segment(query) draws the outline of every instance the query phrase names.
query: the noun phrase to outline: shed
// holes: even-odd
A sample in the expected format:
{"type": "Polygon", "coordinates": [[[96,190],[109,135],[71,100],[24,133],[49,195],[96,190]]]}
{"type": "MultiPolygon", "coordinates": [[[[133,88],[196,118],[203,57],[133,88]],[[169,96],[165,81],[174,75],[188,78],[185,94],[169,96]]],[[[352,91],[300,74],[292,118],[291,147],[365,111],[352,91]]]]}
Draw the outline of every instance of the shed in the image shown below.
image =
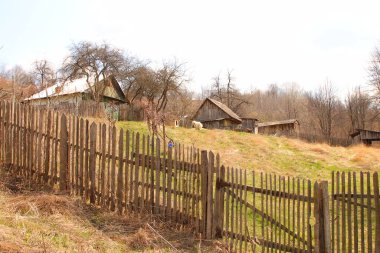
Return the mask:
{"type": "Polygon", "coordinates": [[[228,107],[224,104],[216,100],[210,98],[206,98],[202,103],[194,115],[192,120],[198,121],[202,123],[204,128],[208,128],[211,129],[215,128],[220,129],[229,129],[233,130],[238,128],[242,123],[242,119],[234,112],[228,107]]]}
{"type": "Polygon", "coordinates": [[[258,126],[258,133],[263,134],[283,134],[287,135],[294,134],[298,134],[299,132],[299,127],[300,125],[297,119],[288,119],[290,120],[286,120],[269,122],[258,123],[257,128],[258,126]]]}
{"type": "Polygon", "coordinates": [[[362,129],[355,129],[355,131],[351,134],[349,135],[357,142],[361,142],[366,145],[371,146],[373,141],[380,141],[380,132],[378,131],[362,129]]]}
{"type": "Polygon", "coordinates": [[[253,113],[244,113],[246,114],[242,114],[240,117],[242,121],[242,125],[241,128],[243,131],[252,132],[254,131],[257,125],[258,120],[254,115],[253,113]]]}

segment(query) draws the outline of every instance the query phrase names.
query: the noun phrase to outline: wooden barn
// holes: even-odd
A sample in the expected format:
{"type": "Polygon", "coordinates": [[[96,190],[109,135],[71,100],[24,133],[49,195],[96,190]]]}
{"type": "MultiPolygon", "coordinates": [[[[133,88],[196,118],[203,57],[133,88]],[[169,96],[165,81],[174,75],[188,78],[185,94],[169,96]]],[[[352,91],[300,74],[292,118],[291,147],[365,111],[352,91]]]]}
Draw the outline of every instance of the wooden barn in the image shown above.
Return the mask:
{"type": "Polygon", "coordinates": [[[284,134],[285,135],[289,135],[298,134],[299,132],[300,125],[297,119],[290,119],[286,120],[269,122],[258,123],[257,128],[258,128],[256,132],[260,134],[265,134],[272,135],[277,134],[275,135],[280,135],[284,134]]]}
{"type": "Polygon", "coordinates": [[[355,131],[351,134],[349,135],[353,138],[354,142],[359,143],[361,142],[362,143],[369,146],[373,144],[371,143],[374,141],[380,141],[380,132],[378,131],[369,130],[361,129],[355,129],[355,131]]]}
{"type": "Polygon", "coordinates": [[[202,123],[204,128],[213,129],[228,129],[232,130],[240,128],[242,123],[242,119],[238,115],[225,105],[220,102],[210,98],[206,98],[202,103],[192,118],[194,121],[198,121],[202,123]]]}

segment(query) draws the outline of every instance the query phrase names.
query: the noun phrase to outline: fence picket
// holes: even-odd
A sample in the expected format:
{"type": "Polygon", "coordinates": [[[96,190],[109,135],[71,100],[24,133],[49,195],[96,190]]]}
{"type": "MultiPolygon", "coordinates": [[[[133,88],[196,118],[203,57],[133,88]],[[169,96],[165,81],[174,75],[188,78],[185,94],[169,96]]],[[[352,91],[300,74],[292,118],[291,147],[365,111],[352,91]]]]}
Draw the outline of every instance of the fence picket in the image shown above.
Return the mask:
{"type": "Polygon", "coordinates": [[[89,163],[89,169],[90,189],[90,203],[95,204],[96,198],[95,187],[96,181],[95,183],[96,157],[96,153],[97,133],[97,127],[96,123],[93,122],[90,126],[90,142],[89,163]]]}

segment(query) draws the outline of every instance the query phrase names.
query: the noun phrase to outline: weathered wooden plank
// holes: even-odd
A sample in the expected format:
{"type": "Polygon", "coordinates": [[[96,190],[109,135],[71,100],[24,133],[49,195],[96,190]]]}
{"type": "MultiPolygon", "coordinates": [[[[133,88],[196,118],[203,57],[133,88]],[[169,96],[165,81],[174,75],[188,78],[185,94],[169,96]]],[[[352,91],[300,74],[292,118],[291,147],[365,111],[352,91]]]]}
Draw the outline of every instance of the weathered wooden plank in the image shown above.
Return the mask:
{"type": "Polygon", "coordinates": [[[101,204],[103,207],[105,206],[107,201],[106,190],[106,172],[105,174],[106,168],[106,143],[107,145],[106,125],[104,124],[102,125],[101,134],[101,172],[100,170],[101,178],[101,184],[100,188],[101,194],[100,193],[101,200],[101,204]]]}
{"type": "MultiPolygon", "coordinates": [[[[130,166],[130,173],[129,177],[130,181],[129,195],[129,199],[131,208],[131,210],[135,210],[134,201],[134,164],[131,163],[130,166]]],[[[135,161],[136,160],[135,151],[135,134],[136,133],[132,132],[131,137],[131,161],[135,161]]]]}
{"type": "Polygon", "coordinates": [[[146,157],[145,164],[146,170],[145,181],[147,185],[145,191],[145,204],[146,206],[145,211],[150,212],[151,208],[150,203],[150,187],[149,183],[151,166],[150,144],[150,136],[148,135],[146,139],[146,157]]]}
{"type": "MultiPolygon", "coordinates": [[[[43,166],[42,165],[42,159],[41,161],[42,155],[42,148],[43,142],[42,144],[43,136],[43,129],[44,115],[45,115],[43,110],[39,110],[39,116],[38,125],[38,129],[37,136],[38,134],[37,151],[37,170],[36,168],[37,174],[37,182],[41,184],[41,175],[43,166]]],[[[18,158],[19,158],[18,153],[19,151],[18,146],[19,148],[18,142],[19,144],[19,130],[17,127],[16,132],[15,140],[17,149],[16,161],[17,167],[18,170],[19,161],[18,158]]],[[[15,115],[17,120],[17,126],[18,124],[18,116],[19,115],[15,115]]],[[[18,107],[17,105],[16,112],[18,114],[18,107]]]]}
{"type": "Polygon", "coordinates": [[[125,173],[124,175],[125,187],[124,191],[125,195],[124,194],[125,209],[130,208],[130,207],[129,200],[130,202],[129,195],[129,190],[131,182],[130,183],[129,172],[130,164],[129,166],[130,155],[130,133],[128,129],[126,132],[126,142],[125,157],[126,161],[125,166],[125,173]]]}
{"type": "MultiPolygon", "coordinates": [[[[341,245],[341,240],[342,242],[340,235],[341,228],[340,225],[341,216],[340,209],[340,199],[338,199],[336,200],[337,208],[337,215],[336,220],[337,224],[336,228],[337,232],[337,237],[336,235],[337,240],[336,249],[337,247],[337,252],[340,253],[341,245]]],[[[341,177],[339,172],[337,172],[336,177],[336,182],[337,194],[341,194],[340,193],[341,177]]]]}
{"type": "MultiPolygon", "coordinates": [[[[295,230],[299,236],[301,233],[300,225],[301,217],[300,213],[301,209],[300,202],[300,180],[301,179],[297,178],[297,209],[295,211],[297,218],[296,222],[297,230],[295,230]]],[[[301,246],[300,242],[300,238],[298,236],[297,239],[297,252],[300,252],[301,246]]]]}
{"type": "Polygon", "coordinates": [[[173,178],[174,176],[173,188],[174,192],[173,201],[173,208],[174,214],[173,212],[174,219],[177,223],[178,219],[178,214],[177,197],[178,197],[177,195],[178,187],[177,189],[178,177],[178,147],[176,146],[174,150],[174,173],[173,178]]]}
{"type": "Polygon", "coordinates": [[[95,180],[96,160],[96,152],[97,134],[96,136],[97,131],[97,127],[96,123],[93,122],[90,126],[90,143],[89,162],[89,166],[90,196],[90,202],[91,204],[95,204],[96,199],[95,188],[95,184],[96,184],[95,180]]]}
{"type": "MultiPolygon", "coordinates": [[[[368,252],[373,252],[372,249],[373,249],[372,244],[372,223],[371,208],[367,208],[367,242],[368,252]]],[[[369,171],[367,174],[367,203],[368,207],[371,207],[371,179],[370,177],[371,175],[369,171]]]]}
{"type": "Polygon", "coordinates": [[[123,159],[123,152],[124,134],[123,129],[120,129],[119,132],[118,155],[119,154],[118,166],[117,181],[117,203],[118,213],[121,214],[122,214],[123,210],[123,187],[124,189],[123,180],[123,166],[124,168],[123,159]]]}
{"type": "Polygon", "coordinates": [[[307,183],[308,190],[308,194],[309,200],[307,203],[307,228],[308,248],[308,253],[311,253],[313,249],[312,246],[312,225],[310,224],[311,216],[311,202],[313,202],[309,199],[311,199],[311,188],[312,190],[311,182],[309,179],[307,183]]]}
{"type": "Polygon", "coordinates": [[[54,145],[54,151],[53,168],[53,172],[52,185],[57,182],[58,177],[57,173],[58,163],[58,130],[59,124],[58,126],[59,120],[59,115],[57,112],[55,115],[55,119],[54,136],[55,140],[53,141],[54,145]]]}
{"type": "MultiPolygon", "coordinates": [[[[306,226],[305,221],[306,211],[305,209],[306,203],[304,200],[302,203],[302,222],[301,220],[302,226],[302,238],[307,238],[306,235],[306,226]]],[[[302,195],[305,196],[305,181],[303,178],[302,183],[302,195]]],[[[307,243],[303,243],[302,250],[305,251],[307,243]]],[[[280,245],[281,244],[281,240],[279,240],[280,245]]],[[[280,234],[281,236],[281,233],[280,234]]]]}
{"type": "MultiPolygon", "coordinates": [[[[359,252],[358,237],[359,232],[358,223],[358,212],[357,191],[357,187],[356,172],[353,172],[353,185],[354,203],[353,215],[354,219],[354,252],[357,253],[359,252]]],[[[333,217],[334,219],[334,216],[333,217]]],[[[334,250],[333,251],[334,253],[334,250]]]]}
{"type": "Polygon", "coordinates": [[[138,210],[139,208],[139,180],[140,166],[138,156],[139,158],[140,150],[140,135],[137,131],[136,135],[135,144],[135,164],[134,187],[134,203],[133,201],[134,210],[138,210]]]}
{"type": "Polygon", "coordinates": [[[85,134],[85,140],[84,161],[84,201],[87,201],[89,197],[89,121],[87,120],[85,120],[85,130],[84,128],[85,134]]]}
{"type": "Polygon", "coordinates": [[[155,214],[159,214],[160,212],[160,140],[158,137],[156,140],[156,150],[155,169],[155,210],[155,214]]]}
{"type": "Polygon", "coordinates": [[[60,136],[60,165],[59,169],[60,169],[59,187],[60,191],[66,191],[67,189],[67,179],[68,159],[68,140],[67,123],[67,119],[66,117],[63,113],[61,117],[60,136]]]}
{"type": "MultiPolygon", "coordinates": [[[[230,211],[230,191],[226,191],[226,220],[225,222],[226,226],[225,230],[227,233],[225,237],[226,237],[226,244],[228,247],[229,243],[229,235],[230,229],[229,231],[230,217],[229,215],[230,211]]],[[[229,182],[230,182],[230,169],[231,168],[227,167],[227,176],[226,181],[229,182]]]]}
{"type": "Polygon", "coordinates": [[[76,127],[75,136],[75,194],[78,195],[79,193],[79,154],[80,150],[79,137],[80,130],[79,125],[79,119],[76,115],[75,117],[75,123],[76,127]]]}
{"type": "Polygon", "coordinates": [[[152,136],[151,139],[151,153],[150,151],[151,156],[150,163],[151,163],[150,172],[150,198],[151,212],[154,213],[155,213],[155,194],[154,196],[155,190],[155,182],[154,178],[155,174],[155,153],[154,146],[155,148],[154,136],[152,136]]]}
{"type": "MultiPolygon", "coordinates": [[[[51,121],[51,111],[48,111],[47,114],[46,130],[45,145],[45,152],[44,161],[44,181],[47,185],[49,178],[49,167],[50,149],[50,139],[51,121]]],[[[23,153],[22,151],[21,153],[23,153]]]]}
{"type": "Polygon", "coordinates": [[[208,239],[212,239],[212,224],[213,204],[213,185],[214,165],[214,155],[210,150],[208,160],[207,181],[207,219],[206,238],[208,239]]]}
{"type": "MultiPolygon", "coordinates": [[[[196,200],[195,195],[196,197],[195,187],[196,189],[196,182],[195,184],[196,178],[196,173],[195,154],[195,150],[193,146],[191,147],[190,158],[191,158],[190,161],[191,165],[190,166],[191,186],[191,192],[192,196],[191,201],[191,219],[193,226],[195,223],[196,219],[195,214],[196,200]]],[[[219,157],[217,154],[217,165],[219,162],[219,157]]]]}
{"type": "Polygon", "coordinates": [[[375,172],[373,175],[373,185],[374,191],[375,207],[376,211],[375,212],[375,219],[376,223],[375,234],[375,253],[380,253],[380,203],[379,184],[379,179],[378,172],[375,172]]]}
{"type": "MultiPolygon", "coordinates": [[[[332,219],[331,224],[331,236],[332,234],[331,242],[332,252],[335,252],[335,202],[333,197],[331,199],[331,215],[332,219]]],[[[334,170],[331,174],[331,190],[333,196],[335,194],[335,173],[334,170]]]]}
{"type": "MultiPolygon", "coordinates": [[[[361,252],[366,252],[365,245],[365,228],[366,230],[364,219],[364,214],[365,216],[364,209],[364,197],[361,197],[360,200],[361,207],[360,210],[360,214],[361,234],[361,252]]],[[[364,195],[364,177],[363,172],[360,172],[360,190],[361,196],[365,196],[364,195]]]]}
{"type": "MultiPolygon", "coordinates": [[[[244,230],[244,237],[247,238],[247,231],[248,227],[247,216],[247,205],[245,204],[244,207],[244,216],[243,214],[244,220],[244,224],[242,229],[244,230]]],[[[244,168],[244,179],[243,184],[244,182],[244,187],[243,191],[244,191],[243,197],[244,199],[244,203],[246,203],[247,203],[247,172],[244,168]]],[[[247,252],[247,240],[244,240],[244,252],[247,252]]],[[[224,202],[224,198],[222,199],[220,195],[221,201],[221,202],[225,203],[224,202]]],[[[221,208],[220,206],[219,208],[221,208]]]]}
{"type": "Polygon", "coordinates": [[[255,253],[256,253],[256,244],[254,241],[254,237],[255,239],[257,235],[256,234],[256,195],[255,190],[256,186],[255,171],[252,171],[252,194],[253,212],[253,238],[251,242],[252,244],[252,251],[255,253]]]}
{"type": "MultiPolygon", "coordinates": [[[[239,239],[239,251],[242,252],[243,246],[243,239],[242,241],[243,235],[243,212],[242,210],[243,204],[241,201],[237,206],[239,209],[239,224],[238,222],[240,238],[239,239]]],[[[239,199],[242,200],[243,194],[243,186],[242,188],[243,181],[242,177],[243,179],[242,169],[239,169],[239,181],[240,185],[239,190],[239,199]]]]}
{"type": "Polygon", "coordinates": [[[168,150],[168,162],[167,167],[168,165],[167,186],[168,191],[167,194],[167,199],[166,203],[167,203],[166,215],[171,219],[173,219],[172,206],[172,173],[173,167],[172,169],[173,164],[172,157],[172,147],[169,147],[168,150]]]}
{"type": "Polygon", "coordinates": [[[143,213],[145,210],[146,209],[145,204],[145,194],[146,182],[145,178],[146,168],[145,162],[146,164],[145,157],[146,159],[145,146],[145,139],[146,139],[145,135],[142,135],[142,143],[141,162],[141,183],[140,202],[140,213],[143,213]]]}
{"type": "Polygon", "coordinates": [[[111,196],[110,209],[111,211],[115,211],[116,204],[115,201],[115,194],[116,186],[115,188],[116,180],[116,140],[117,130],[115,126],[113,127],[112,128],[112,132],[111,141],[110,139],[112,152],[111,154],[112,158],[111,163],[111,180],[110,184],[111,188],[111,196]]]}
{"type": "MultiPolygon", "coordinates": [[[[235,209],[235,205],[237,205],[237,203],[235,203],[235,198],[231,196],[231,226],[230,233],[233,234],[234,234],[235,229],[235,224],[234,215],[235,215],[234,211],[235,209]]],[[[235,169],[233,168],[231,168],[231,181],[232,185],[231,190],[232,194],[235,194],[235,169]]],[[[234,237],[230,237],[230,243],[229,250],[232,251],[234,250],[234,237]]]]}
{"type": "MultiPolygon", "coordinates": [[[[342,219],[342,239],[341,237],[342,243],[342,251],[343,253],[347,252],[346,238],[347,234],[346,225],[346,202],[344,201],[342,201],[342,211],[341,215],[342,219]]],[[[345,183],[346,183],[345,178],[346,180],[345,172],[342,172],[341,176],[342,192],[343,195],[346,194],[346,190],[345,183]]]]}
{"type": "Polygon", "coordinates": [[[352,234],[352,225],[351,214],[352,216],[351,207],[351,180],[352,182],[351,174],[352,173],[348,172],[348,179],[347,177],[348,183],[347,190],[348,195],[347,214],[347,221],[348,229],[347,233],[348,237],[348,246],[347,248],[348,252],[352,252],[352,239],[353,241],[352,234]]]}
{"type": "MultiPolygon", "coordinates": [[[[201,179],[200,175],[201,171],[200,158],[200,152],[198,148],[196,154],[197,152],[196,163],[197,163],[196,167],[197,173],[196,172],[197,180],[197,195],[200,196],[201,196],[200,188],[201,186],[201,179]]],[[[201,232],[201,213],[200,209],[201,205],[200,203],[200,199],[198,196],[196,203],[197,207],[196,208],[197,218],[197,222],[198,232],[201,232]]]]}

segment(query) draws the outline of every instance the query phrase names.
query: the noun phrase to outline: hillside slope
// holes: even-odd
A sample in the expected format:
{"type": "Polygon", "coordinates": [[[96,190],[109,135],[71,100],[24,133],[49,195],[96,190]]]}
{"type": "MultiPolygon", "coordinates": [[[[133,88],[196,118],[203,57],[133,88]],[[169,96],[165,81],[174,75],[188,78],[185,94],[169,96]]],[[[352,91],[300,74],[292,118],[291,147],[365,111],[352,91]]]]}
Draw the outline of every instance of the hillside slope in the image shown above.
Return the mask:
{"type": "MultiPolygon", "coordinates": [[[[332,147],[326,144],[317,144],[307,143],[299,140],[282,137],[257,135],[239,132],[222,130],[211,130],[203,129],[199,131],[194,129],[167,127],[168,136],[176,142],[187,145],[193,145],[201,149],[211,150],[220,154],[222,164],[233,167],[251,169],[257,171],[264,171],[286,176],[295,176],[307,179],[330,179],[331,175],[331,171],[380,171],[380,149],[361,145],[352,146],[347,148],[343,147],[332,147]]],[[[133,131],[137,131],[143,134],[148,134],[146,123],[126,121],[117,123],[118,126],[133,131]]]]}
{"type": "Polygon", "coordinates": [[[42,191],[29,188],[29,184],[20,178],[9,175],[0,167],[0,252],[37,252],[108,252],[112,253],[123,252],[177,252],[173,247],[180,249],[184,252],[222,252],[222,245],[217,242],[206,243],[198,241],[198,236],[193,234],[189,228],[181,228],[177,225],[163,221],[147,214],[137,214],[129,213],[121,215],[89,204],[85,204],[78,198],[47,191],[42,191]]]}

